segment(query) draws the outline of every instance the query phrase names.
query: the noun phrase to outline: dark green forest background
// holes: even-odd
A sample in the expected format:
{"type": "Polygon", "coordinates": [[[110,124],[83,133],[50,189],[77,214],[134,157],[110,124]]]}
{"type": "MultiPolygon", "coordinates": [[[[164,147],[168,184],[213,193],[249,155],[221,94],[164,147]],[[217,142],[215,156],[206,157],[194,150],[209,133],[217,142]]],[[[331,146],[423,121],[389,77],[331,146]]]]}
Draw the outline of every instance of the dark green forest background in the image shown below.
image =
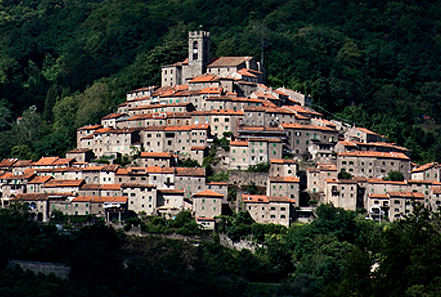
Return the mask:
{"type": "MultiPolygon", "coordinates": [[[[441,221],[440,212],[429,215],[428,211],[419,207],[405,219],[383,224],[331,205],[322,205],[317,208],[317,217],[312,223],[302,225],[294,224],[289,228],[279,225],[254,223],[248,213],[242,212],[230,217],[230,223],[218,229],[218,233],[207,234],[198,240],[188,236],[185,240],[175,240],[159,235],[131,236],[99,223],[61,234],[53,223],[41,225],[29,220],[27,210],[21,207],[0,210],[0,297],[92,296],[132,297],[141,296],[201,296],[274,297],[278,296],[321,297],[353,296],[360,297],[438,297],[441,289],[441,221]],[[6,268],[7,261],[13,259],[62,263],[72,267],[68,280],[61,280],[52,275],[35,274],[18,268],[6,268]],[[220,244],[220,237],[226,234],[235,241],[244,238],[257,244],[255,251],[229,249],[220,244]]],[[[196,224],[182,211],[174,222],[174,227],[184,227],[189,224],[196,224]]]]}
{"type": "Polygon", "coordinates": [[[236,1],[226,0],[172,0],[138,1],[130,0],[108,1],[78,0],[13,1],[2,0],[0,7],[0,157],[12,156],[30,158],[48,155],[62,155],[65,151],[74,147],[75,129],[82,125],[98,123],[101,116],[115,110],[117,104],[124,102],[126,91],[160,83],[160,65],[183,60],[187,54],[187,31],[203,29],[211,32],[212,40],[211,56],[234,55],[250,55],[260,60],[263,51],[268,77],[268,84],[274,87],[283,86],[310,94],[318,111],[363,126],[385,135],[392,141],[411,149],[413,161],[422,162],[441,160],[441,80],[441,3],[437,1],[386,1],[364,0],[351,1],[263,0],[236,1]],[[18,125],[16,120],[20,115],[23,119],[18,125]]]}

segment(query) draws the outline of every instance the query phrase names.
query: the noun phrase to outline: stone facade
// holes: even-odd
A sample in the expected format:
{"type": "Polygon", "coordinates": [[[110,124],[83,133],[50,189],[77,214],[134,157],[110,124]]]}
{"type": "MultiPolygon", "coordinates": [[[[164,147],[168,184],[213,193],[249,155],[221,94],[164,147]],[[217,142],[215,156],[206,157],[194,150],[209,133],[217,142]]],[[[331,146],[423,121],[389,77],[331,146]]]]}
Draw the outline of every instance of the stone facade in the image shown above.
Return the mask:
{"type": "Polygon", "coordinates": [[[354,211],[358,208],[362,206],[362,197],[359,197],[358,192],[358,183],[354,180],[346,180],[330,179],[326,179],[325,184],[325,203],[332,203],[336,207],[340,207],[345,209],[354,211]]]}
{"type": "Polygon", "coordinates": [[[296,203],[290,199],[286,197],[276,197],[260,195],[251,195],[244,194],[242,197],[244,208],[257,223],[269,224],[270,223],[283,225],[289,228],[292,218],[293,214],[292,205],[296,203]]]}
{"type": "Polygon", "coordinates": [[[193,195],[193,201],[194,209],[193,207],[194,216],[198,218],[213,218],[217,216],[221,215],[223,195],[210,190],[206,190],[201,192],[200,192],[193,195]]]}
{"type": "Polygon", "coordinates": [[[339,173],[343,169],[347,172],[355,176],[368,178],[379,177],[386,177],[390,171],[397,171],[402,173],[405,179],[410,179],[410,159],[405,155],[401,153],[384,153],[380,152],[354,151],[356,152],[340,153],[337,156],[337,169],[339,173]]]}

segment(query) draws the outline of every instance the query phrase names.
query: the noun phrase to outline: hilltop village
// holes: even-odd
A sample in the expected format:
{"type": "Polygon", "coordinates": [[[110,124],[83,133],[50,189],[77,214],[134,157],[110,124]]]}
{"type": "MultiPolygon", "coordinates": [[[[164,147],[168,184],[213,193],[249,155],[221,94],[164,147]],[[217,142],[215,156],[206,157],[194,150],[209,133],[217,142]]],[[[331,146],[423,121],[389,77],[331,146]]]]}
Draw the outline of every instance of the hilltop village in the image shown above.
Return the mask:
{"type": "Polygon", "coordinates": [[[2,208],[18,201],[25,203],[36,221],[47,222],[55,210],[71,216],[95,215],[109,221],[125,219],[129,212],[146,215],[159,215],[172,218],[182,210],[190,210],[198,223],[208,229],[215,229],[217,216],[242,210],[247,211],[256,222],[281,224],[287,226],[296,221],[308,221],[314,218],[314,210],[317,205],[327,203],[350,210],[365,209],[368,219],[393,221],[412,211],[412,202],[416,201],[435,210],[441,205],[441,165],[434,163],[418,166],[410,161],[410,150],[389,142],[385,137],[367,129],[342,122],[325,119],[323,114],[312,109],[310,96],[284,88],[274,89],[265,85],[265,68],[252,57],[210,57],[210,32],[196,31],[188,35],[188,57],[182,61],[161,68],[161,86],[153,86],[131,91],[116,112],[103,117],[99,124],[82,127],[77,130],[77,147],[66,153],[66,157],[43,157],[39,161],[7,159],[0,162],[1,200],[2,208]],[[211,181],[203,164],[205,160],[218,173],[229,173],[229,180],[211,181]],[[126,167],[115,163],[118,158],[130,161],[126,167]],[[180,165],[192,162],[200,167],[185,167],[180,165]]]}

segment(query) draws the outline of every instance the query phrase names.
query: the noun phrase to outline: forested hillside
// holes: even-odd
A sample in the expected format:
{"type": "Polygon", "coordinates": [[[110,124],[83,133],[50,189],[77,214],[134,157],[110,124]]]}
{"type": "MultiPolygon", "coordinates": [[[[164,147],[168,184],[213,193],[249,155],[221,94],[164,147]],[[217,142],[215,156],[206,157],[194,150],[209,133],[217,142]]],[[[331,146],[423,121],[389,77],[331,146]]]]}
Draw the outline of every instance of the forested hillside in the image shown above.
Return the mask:
{"type": "Polygon", "coordinates": [[[227,229],[227,233],[237,239],[241,237],[263,244],[253,253],[245,249],[240,251],[228,249],[219,244],[218,234],[213,234],[213,238],[195,244],[194,240],[174,240],[148,235],[140,237],[131,236],[100,223],[67,233],[59,233],[54,225],[39,225],[28,220],[28,215],[21,208],[3,209],[0,214],[0,296],[186,296],[256,296],[264,297],[287,296],[310,297],[316,296],[403,297],[423,296],[430,297],[439,296],[441,273],[441,253],[440,247],[441,237],[439,212],[430,218],[428,211],[418,207],[405,219],[382,225],[351,212],[328,205],[321,205],[317,210],[317,219],[307,225],[292,225],[289,229],[279,225],[252,223],[246,213],[240,213],[227,229]],[[68,280],[61,280],[52,275],[48,276],[5,267],[6,261],[13,259],[62,263],[72,266],[68,280]]]}
{"type": "Polygon", "coordinates": [[[438,123],[441,119],[441,60],[441,3],[437,1],[317,1],[295,0],[231,1],[192,0],[182,1],[137,1],[49,0],[45,1],[29,0],[18,1],[2,0],[0,6],[0,157],[15,156],[25,158],[35,158],[42,155],[62,155],[66,150],[74,147],[74,131],[79,126],[98,122],[100,117],[114,110],[116,105],[124,101],[126,91],[159,83],[161,65],[182,60],[186,57],[186,37],[189,30],[203,29],[211,32],[212,40],[211,56],[232,55],[251,55],[260,60],[262,52],[270,86],[284,86],[310,94],[319,112],[331,111],[334,117],[367,127],[412,150],[414,161],[441,161],[441,134],[438,123]],[[18,126],[16,120],[20,115],[22,120],[18,126]]]}

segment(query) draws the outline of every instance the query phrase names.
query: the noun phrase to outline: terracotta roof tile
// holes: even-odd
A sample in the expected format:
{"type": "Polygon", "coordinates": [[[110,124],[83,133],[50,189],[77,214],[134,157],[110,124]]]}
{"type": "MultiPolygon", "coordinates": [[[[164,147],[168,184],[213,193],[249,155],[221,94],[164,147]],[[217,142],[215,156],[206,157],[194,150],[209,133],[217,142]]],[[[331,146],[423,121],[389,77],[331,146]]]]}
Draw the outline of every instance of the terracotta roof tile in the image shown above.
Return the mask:
{"type": "Polygon", "coordinates": [[[50,188],[57,187],[82,187],[80,186],[84,183],[84,179],[74,180],[56,180],[52,179],[54,180],[50,180],[47,182],[45,187],[52,187],[50,188]]]}
{"type": "Polygon", "coordinates": [[[417,199],[424,199],[424,197],[423,193],[417,192],[398,192],[394,191],[396,192],[387,192],[387,193],[390,198],[395,197],[410,199],[414,198],[417,199]]]}
{"type": "Polygon", "coordinates": [[[249,61],[254,58],[250,57],[221,57],[219,58],[218,58],[208,65],[207,68],[227,67],[234,67],[238,66],[247,61],[249,61]]]}
{"type": "Polygon", "coordinates": [[[193,197],[216,197],[221,198],[225,197],[223,195],[213,191],[209,190],[206,190],[201,192],[193,194],[193,197]]]}
{"type": "Polygon", "coordinates": [[[78,129],[79,130],[96,130],[102,128],[102,125],[86,125],[88,126],[84,126],[78,129]]]}
{"type": "Polygon", "coordinates": [[[23,194],[18,194],[17,193],[16,198],[12,198],[11,200],[20,201],[47,201],[50,194],[46,193],[27,193],[23,194]]]}
{"type": "Polygon", "coordinates": [[[281,124],[284,129],[292,129],[311,130],[317,130],[333,132],[337,132],[336,130],[328,127],[319,126],[311,125],[307,125],[296,123],[291,124],[289,123],[283,123],[281,124]]]}
{"type": "Polygon", "coordinates": [[[270,163],[275,164],[297,164],[297,161],[294,159],[270,159],[270,163]]]}
{"type": "Polygon", "coordinates": [[[189,83],[210,82],[217,81],[219,80],[219,77],[213,74],[207,73],[200,75],[190,80],[189,83]]]}
{"type": "Polygon", "coordinates": [[[17,159],[19,158],[10,158],[6,159],[3,159],[0,163],[0,167],[10,167],[19,160],[17,159]]]}
{"type": "Polygon", "coordinates": [[[248,141],[244,141],[237,140],[233,141],[230,141],[230,146],[248,146],[248,141]]]}
{"type": "Polygon", "coordinates": [[[176,167],[176,175],[179,176],[205,176],[205,168],[192,168],[180,167],[176,167]]]}
{"type": "Polygon", "coordinates": [[[414,173],[424,171],[436,166],[437,164],[438,166],[438,162],[431,162],[433,163],[429,163],[422,165],[417,168],[413,170],[412,169],[412,173],[414,173]]]}
{"type": "Polygon", "coordinates": [[[411,159],[404,154],[399,152],[385,152],[365,151],[355,151],[353,152],[348,152],[338,153],[338,156],[357,157],[370,157],[381,158],[398,159],[409,160],[411,159]]]}
{"type": "Polygon", "coordinates": [[[270,182],[276,182],[293,183],[298,183],[300,182],[299,178],[295,177],[270,177],[270,182]]]}
{"type": "Polygon", "coordinates": [[[141,152],[140,157],[143,158],[152,158],[157,157],[168,158],[172,158],[173,156],[173,154],[169,152],[141,152]]]}

